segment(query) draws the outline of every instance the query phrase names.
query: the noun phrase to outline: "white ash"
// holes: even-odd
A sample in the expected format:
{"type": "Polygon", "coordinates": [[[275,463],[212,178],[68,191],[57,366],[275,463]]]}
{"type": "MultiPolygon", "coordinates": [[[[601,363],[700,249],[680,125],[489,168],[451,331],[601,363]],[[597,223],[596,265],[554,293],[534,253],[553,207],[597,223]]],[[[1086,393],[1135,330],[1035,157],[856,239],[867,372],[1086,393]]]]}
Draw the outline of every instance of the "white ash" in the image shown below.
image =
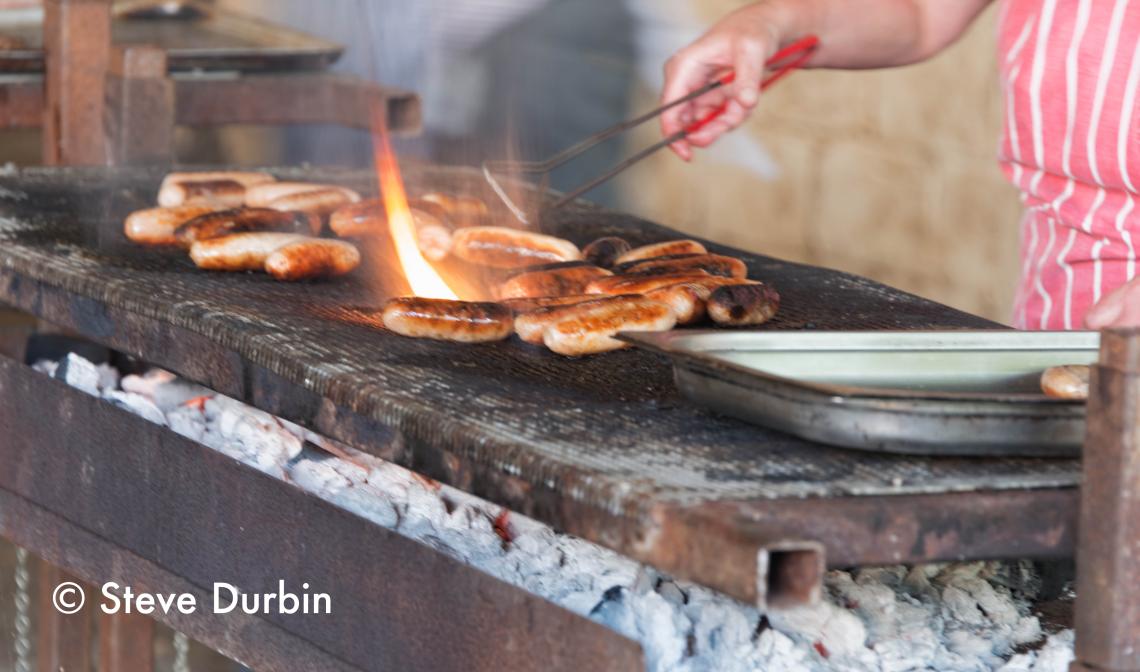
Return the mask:
{"type": "Polygon", "coordinates": [[[595,544],[557,532],[540,523],[415,474],[155,368],[144,376],[119,376],[71,354],[63,363],[39,362],[35,368],[293,484],[370,521],[427,544],[481,570],[603,624],[641,643],[650,671],[761,670],[776,671],[826,670],[902,672],[906,670],[1036,672],[1064,672],[1074,655],[1071,630],[1046,635],[1030,608],[1032,589],[1026,564],[972,563],[877,568],[827,574],[825,599],[816,605],[763,613],[705,588],[680,581],[595,544]],[[510,542],[499,536],[506,528],[510,542]]]}

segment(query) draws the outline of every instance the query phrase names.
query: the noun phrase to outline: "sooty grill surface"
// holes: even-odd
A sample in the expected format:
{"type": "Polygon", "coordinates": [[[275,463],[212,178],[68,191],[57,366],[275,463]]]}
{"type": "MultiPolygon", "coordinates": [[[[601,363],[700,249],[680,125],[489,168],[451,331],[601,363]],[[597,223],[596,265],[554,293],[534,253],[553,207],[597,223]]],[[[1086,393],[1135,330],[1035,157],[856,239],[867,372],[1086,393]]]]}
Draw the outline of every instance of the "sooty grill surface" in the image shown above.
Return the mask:
{"type": "MultiPolygon", "coordinates": [[[[477,463],[615,513],[649,503],[692,504],[725,499],[930,493],[1074,486],[1079,466],[1075,460],[930,458],[881,455],[825,447],[698,409],[679,399],[667,361],[654,355],[632,350],[572,360],[515,341],[475,346],[406,339],[381,329],[370,312],[384,300],[367,281],[358,279],[318,284],[281,284],[263,275],[212,274],[196,270],[183,253],[137,248],[123,238],[120,223],[127,212],[152,205],[161,174],[143,170],[41,169],[0,176],[0,253],[7,294],[24,278],[197,332],[299,385],[405,433],[414,443],[455,452],[477,463]]],[[[713,244],[710,249],[745,258],[752,276],[774,284],[784,299],[772,329],[998,328],[995,324],[855,276],[744,253],[713,244]]],[[[582,206],[559,213],[544,229],[582,244],[602,235],[620,235],[637,244],[669,239],[678,233],[627,215],[582,206]]],[[[408,177],[410,192],[428,187],[483,194],[483,184],[473,170],[412,167],[408,177]]],[[[337,180],[373,193],[369,177],[360,173],[286,171],[283,179],[337,180]]]]}

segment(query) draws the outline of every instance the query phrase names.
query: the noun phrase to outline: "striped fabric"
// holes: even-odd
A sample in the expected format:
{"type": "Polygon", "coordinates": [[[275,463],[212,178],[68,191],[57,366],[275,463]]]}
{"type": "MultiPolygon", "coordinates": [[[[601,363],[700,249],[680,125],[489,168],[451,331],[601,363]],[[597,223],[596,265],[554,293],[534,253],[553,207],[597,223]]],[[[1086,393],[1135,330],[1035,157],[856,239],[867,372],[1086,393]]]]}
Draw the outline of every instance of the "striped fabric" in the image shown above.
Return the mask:
{"type": "Polygon", "coordinates": [[[1140,246],[1140,209],[1136,204],[1140,185],[1140,111],[1137,94],[1140,83],[1140,0],[1003,0],[998,36],[1001,74],[1006,104],[1005,130],[999,153],[1004,172],[1021,191],[1026,211],[1021,223],[1021,279],[1015,299],[1013,326],[1026,329],[1081,329],[1085,312],[1106,294],[1136,274],[1136,246],[1140,246]]]}

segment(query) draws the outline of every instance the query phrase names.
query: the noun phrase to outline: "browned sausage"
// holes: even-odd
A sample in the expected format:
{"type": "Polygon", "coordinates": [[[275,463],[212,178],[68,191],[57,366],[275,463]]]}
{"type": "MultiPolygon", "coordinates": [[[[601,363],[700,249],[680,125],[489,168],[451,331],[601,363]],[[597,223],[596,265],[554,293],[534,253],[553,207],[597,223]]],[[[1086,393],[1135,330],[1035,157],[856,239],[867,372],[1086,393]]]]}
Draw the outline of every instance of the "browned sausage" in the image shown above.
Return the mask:
{"type": "Polygon", "coordinates": [[[129,215],[124,222],[124,232],[127,238],[137,243],[148,245],[175,245],[179,243],[174,234],[175,230],[181,225],[194,218],[217,210],[214,206],[198,204],[156,208],[138,211],[129,215]]]}
{"type": "Polygon", "coordinates": [[[631,247],[629,243],[620,237],[604,237],[593,241],[583,249],[583,256],[589,262],[602,268],[612,268],[622,255],[630,251],[631,247]]]}
{"type": "Polygon", "coordinates": [[[772,318],[778,310],[780,298],[775,289],[762,283],[726,285],[713,290],[707,302],[707,311],[713,321],[722,326],[748,326],[762,324],[772,318]]]}
{"type": "Polygon", "coordinates": [[[180,245],[188,247],[195,242],[234,233],[249,232],[277,232],[314,234],[320,231],[320,219],[310,214],[294,212],[285,212],[263,208],[238,208],[204,214],[188,221],[178,227],[174,234],[180,245]]]}
{"type": "Polygon", "coordinates": [[[542,343],[545,328],[573,314],[575,309],[582,307],[615,303],[627,302],[641,297],[632,294],[616,296],[592,296],[584,301],[575,301],[571,303],[541,307],[516,315],[514,322],[514,329],[519,338],[525,342],[536,344],[542,343]]]}
{"type": "Polygon", "coordinates": [[[570,307],[572,312],[563,319],[547,327],[543,333],[543,343],[555,353],[572,356],[592,354],[628,347],[628,344],[613,337],[621,331],[666,331],[674,327],[676,318],[672,310],[666,304],[643,297],[634,297],[626,300],[598,305],[588,303],[570,307]]]}
{"type": "Polygon", "coordinates": [[[444,219],[456,227],[467,227],[484,225],[489,217],[489,211],[485,203],[478,198],[467,196],[454,196],[438,192],[428,192],[415,200],[432,203],[445,213],[444,219]]]}
{"type": "Polygon", "coordinates": [[[417,246],[425,258],[434,261],[441,261],[449,255],[453,246],[453,237],[452,230],[435,217],[424,210],[412,209],[411,212],[416,231],[417,246]]]}
{"type": "Polygon", "coordinates": [[[298,211],[312,213],[322,217],[327,216],[342,206],[359,202],[360,198],[359,194],[351,190],[337,187],[328,187],[288,194],[271,200],[265,207],[285,211],[298,211]]]}
{"type": "Polygon", "coordinates": [[[386,211],[383,202],[376,199],[372,199],[340,207],[330,215],[329,227],[338,237],[359,237],[386,233],[388,224],[386,211]]]}
{"type": "Polygon", "coordinates": [[[665,303],[674,313],[678,325],[687,325],[701,321],[706,315],[706,303],[712,290],[698,283],[681,283],[660,288],[646,293],[645,297],[665,303]]]}
{"type": "Polygon", "coordinates": [[[1043,393],[1050,397],[1062,399],[1081,400],[1088,399],[1090,379],[1090,367],[1083,365],[1065,365],[1050,368],[1043,372],[1040,382],[1043,393]]]}
{"type": "Polygon", "coordinates": [[[328,239],[309,239],[286,244],[273,251],[265,262],[265,271],[278,280],[291,281],[341,276],[349,273],[360,265],[361,255],[355,246],[345,241],[328,239]]]}
{"type": "Polygon", "coordinates": [[[518,298],[498,301],[501,305],[509,307],[516,316],[543,308],[554,306],[561,306],[570,305],[586,301],[600,299],[599,295],[593,294],[580,294],[579,295],[548,297],[518,298]]]}
{"type": "Polygon", "coordinates": [[[507,307],[493,303],[471,302],[413,297],[391,299],[382,310],[382,320],[385,327],[399,334],[410,337],[465,342],[482,342],[502,340],[510,335],[513,325],[513,315],[507,307]]]}
{"type": "Polygon", "coordinates": [[[627,251],[616,259],[615,264],[620,264],[654,258],[687,254],[707,254],[707,250],[700,242],[684,239],[686,240],[675,240],[652,244],[640,247],[627,251]]]}
{"type": "Polygon", "coordinates": [[[690,281],[695,281],[710,277],[706,272],[698,269],[684,272],[656,274],[613,276],[592,281],[586,288],[586,294],[622,294],[631,293],[640,294],[667,286],[690,281]]]}
{"type": "Polygon", "coordinates": [[[582,265],[563,268],[525,272],[514,276],[500,286],[498,293],[499,297],[505,299],[513,298],[548,297],[584,294],[589,283],[599,278],[611,276],[612,272],[590,265],[582,265]]]}
{"type": "Polygon", "coordinates": [[[166,208],[194,202],[190,197],[198,201],[223,207],[236,207],[243,204],[246,189],[256,185],[272,182],[276,179],[270,174],[255,172],[224,171],[213,171],[209,172],[177,172],[166,175],[159,190],[158,204],[166,208]],[[240,196],[242,200],[234,200],[240,196]]]}
{"type": "Polygon", "coordinates": [[[743,261],[735,258],[713,254],[694,254],[655,258],[621,264],[615,267],[615,272],[625,274],[648,273],[665,273],[686,271],[696,269],[704,270],[710,274],[734,278],[745,278],[747,274],[747,268],[743,261]]]}
{"type": "Polygon", "coordinates": [[[246,188],[242,183],[232,180],[187,180],[172,183],[163,187],[160,191],[158,200],[159,204],[168,207],[174,207],[179,205],[206,204],[218,207],[238,207],[243,204],[246,188]]]}
{"type": "Polygon", "coordinates": [[[280,233],[251,232],[234,234],[194,242],[190,249],[190,257],[198,267],[206,270],[229,271],[263,271],[268,258],[274,251],[287,244],[307,240],[306,236],[298,234],[280,233]]]}
{"type": "Polygon", "coordinates": [[[298,182],[274,182],[247,187],[245,198],[245,205],[252,207],[270,207],[273,202],[279,199],[315,191],[324,191],[328,190],[341,191],[344,195],[348,202],[360,202],[360,197],[358,193],[350,189],[336,185],[298,182]]]}
{"type": "Polygon", "coordinates": [[[469,227],[456,230],[453,240],[453,253],[460,258],[471,263],[498,268],[518,268],[545,263],[578,260],[582,256],[577,247],[568,241],[546,235],[502,227],[469,227]]]}

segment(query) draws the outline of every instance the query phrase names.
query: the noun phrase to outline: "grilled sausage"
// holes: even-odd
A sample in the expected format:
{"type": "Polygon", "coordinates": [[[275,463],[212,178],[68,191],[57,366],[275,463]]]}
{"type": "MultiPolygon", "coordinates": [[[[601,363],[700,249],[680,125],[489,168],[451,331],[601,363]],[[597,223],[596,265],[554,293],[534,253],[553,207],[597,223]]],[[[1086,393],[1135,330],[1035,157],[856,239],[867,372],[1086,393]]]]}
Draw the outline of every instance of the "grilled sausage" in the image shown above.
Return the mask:
{"type": "Polygon", "coordinates": [[[334,211],[329,218],[329,227],[338,237],[358,237],[378,234],[387,232],[387,215],[383,202],[377,199],[371,199],[343,206],[334,211]]]}
{"type": "Polygon", "coordinates": [[[1040,381],[1042,390],[1046,396],[1060,399],[1083,400],[1088,398],[1090,379],[1090,367],[1079,365],[1064,365],[1050,368],[1043,372],[1040,381]]]}
{"type": "Polygon", "coordinates": [[[498,304],[409,297],[391,299],[382,310],[382,322],[386,328],[403,336],[463,342],[484,342],[502,340],[511,335],[513,316],[509,308],[498,304]]]}
{"type": "Polygon", "coordinates": [[[699,242],[685,239],[669,241],[647,245],[630,250],[621,255],[616,259],[615,264],[621,264],[654,258],[687,254],[707,254],[707,249],[699,242]]]}
{"type": "Polygon", "coordinates": [[[546,328],[566,318],[576,314],[578,310],[597,306],[614,304],[621,305],[628,305],[631,300],[643,298],[633,294],[617,296],[594,296],[584,301],[577,301],[567,304],[542,307],[517,315],[514,320],[514,330],[521,340],[528,343],[539,344],[543,343],[543,333],[546,328]]]}
{"type": "Polygon", "coordinates": [[[416,231],[417,246],[425,258],[432,261],[441,261],[449,255],[453,246],[453,235],[451,229],[446,226],[438,219],[427,212],[413,208],[411,212],[416,231]]]}
{"type": "Polygon", "coordinates": [[[726,285],[712,291],[707,302],[707,311],[712,320],[721,326],[745,326],[758,325],[768,321],[776,314],[779,306],[779,296],[776,290],[762,283],[726,285]]]}
{"type": "Polygon", "coordinates": [[[621,256],[630,251],[631,247],[629,243],[620,237],[604,237],[593,241],[583,249],[583,256],[589,262],[602,268],[611,269],[621,256]]]}
{"type": "Polygon", "coordinates": [[[656,300],[668,305],[673,312],[678,325],[686,325],[698,322],[706,317],[706,303],[713,290],[697,283],[682,283],[664,287],[645,293],[646,298],[656,300]]]}
{"type": "Polygon", "coordinates": [[[489,211],[485,203],[478,198],[467,196],[454,196],[438,192],[428,192],[415,200],[431,203],[439,208],[444,214],[444,219],[456,227],[465,227],[480,226],[486,223],[489,216],[489,211]]]}
{"type": "Polygon", "coordinates": [[[124,222],[124,233],[131,241],[146,245],[175,245],[179,242],[174,235],[175,230],[187,221],[216,210],[213,206],[197,204],[147,209],[131,213],[124,222]]]}
{"type": "Polygon", "coordinates": [[[357,192],[341,186],[315,183],[291,182],[275,182],[251,186],[247,188],[245,196],[245,205],[252,207],[272,207],[271,204],[276,200],[311,192],[332,190],[342,192],[348,202],[360,202],[360,196],[357,192]]]}
{"type": "Polygon", "coordinates": [[[285,244],[272,252],[265,262],[264,270],[279,281],[295,281],[309,279],[340,276],[348,274],[360,264],[361,255],[355,246],[345,241],[326,239],[307,239],[285,244]]]}
{"type": "Polygon", "coordinates": [[[521,298],[507,299],[498,301],[499,304],[511,309],[516,316],[547,307],[571,305],[601,298],[599,295],[585,294],[578,295],[547,297],[521,298]]]}
{"type": "Polygon", "coordinates": [[[696,269],[705,270],[708,274],[734,278],[745,278],[747,274],[747,268],[743,261],[735,258],[713,254],[691,254],[654,258],[620,264],[614,267],[615,272],[625,274],[648,273],[666,273],[686,271],[696,269]]]}
{"type": "Polygon", "coordinates": [[[320,229],[320,219],[310,214],[295,212],[283,212],[271,209],[259,208],[238,208],[203,214],[180,225],[175,231],[174,235],[179,244],[188,247],[195,242],[234,233],[249,232],[276,232],[317,234],[320,229]]]}
{"type": "Polygon", "coordinates": [[[690,281],[697,281],[710,277],[707,273],[701,270],[694,270],[685,272],[618,276],[613,276],[599,279],[591,282],[586,289],[587,294],[620,294],[633,293],[640,294],[667,286],[690,281]]]}
{"type": "Polygon", "coordinates": [[[306,236],[298,234],[269,232],[250,232],[229,235],[195,242],[190,249],[190,257],[198,267],[206,270],[227,271],[262,271],[270,255],[279,248],[287,244],[307,240],[306,236]]]}
{"type": "Polygon", "coordinates": [[[594,280],[613,275],[610,271],[589,265],[577,265],[563,268],[525,272],[514,276],[501,285],[498,292],[499,298],[551,297],[584,294],[587,286],[594,280]]]}
{"type": "Polygon", "coordinates": [[[241,185],[240,195],[244,201],[244,191],[255,185],[274,182],[275,178],[269,174],[256,172],[222,171],[211,172],[177,172],[166,175],[159,189],[158,204],[164,207],[172,207],[189,203],[186,199],[188,195],[192,194],[206,202],[214,203],[222,207],[236,207],[242,205],[242,201],[233,202],[236,193],[233,184],[241,185]],[[211,185],[219,192],[216,199],[207,198],[211,185]]]}
{"type": "Polygon", "coordinates": [[[338,187],[326,187],[289,194],[270,200],[266,207],[284,211],[298,211],[312,213],[322,217],[327,216],[344,205],[360,202],[361,198],[359,194],[349,189],[338,187]]]}
{"type": "Polygon", "coordinates": [[[628,347],[628,344],[613,337],[621,331],[667,331],[675,325],[676,318],[672,310],[665,304],[642,296],[600,305],[582,304],[571,307],[571,314],[546,328],[543,333],[543,342],[551,350],[560,354],[573,356],[599,353],[628,347]]]}
{"type": "Polygon", "coordinates": [[[455,232],[453,253],[460,258],[471,263],[498,268],[517,268],[544,263],[578,260],[582,255],[574,243],[551,236],[502,227],[480,227],[460,228],[455,232]]]}
{"type": "Polygon", "coordinates": [[[161,188],[158,197],[158,202],[161,206],[170,207],[193,204],[206,204],[221,207],[237,207],[243,204],[246,190],[245,186],[236,180],[188,180],[171,183],[161,188]]]}

